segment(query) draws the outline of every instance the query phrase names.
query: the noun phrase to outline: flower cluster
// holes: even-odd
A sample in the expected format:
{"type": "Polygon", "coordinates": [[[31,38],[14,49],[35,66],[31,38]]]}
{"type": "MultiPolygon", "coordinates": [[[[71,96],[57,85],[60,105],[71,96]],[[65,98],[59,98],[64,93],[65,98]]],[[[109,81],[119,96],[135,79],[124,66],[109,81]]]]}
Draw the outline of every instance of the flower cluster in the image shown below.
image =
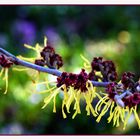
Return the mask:
{"type": "Polygon", "coordinates": [[[49,67],[50,68],[54,68],[58,69],[63,66],[63,64],[62,57],[58,54],[55,53],[55,51],[51,46],[47,45],[48,46],[45,46],[41,52],[40,53],[40,54],[42,58],[43,59],[37,59],[35,60],[35,64],[42,66],[46,66],[45,65],[49,67]]]}
{"type": "Polygon", "coordinates": [[[88,80],[88,75],[83,68],[82,71],[78,74],[69,73],[63,72],[60,78],[59,76],[57,79],[57,86],[59,87],[63,85],[64,83],[68,89],[70,86],[73,87],[74,87],[75,90],[81,90],[81,92],[86,92],[87,90],[86,84],[88,80]]]}
{"type": "Polygon", "coordinates": [[[117,74],[115,66],[113,62],[111,61],[103,61],[103,58],[101,57],[97,57],[93,58],[93,60],[91,64],[91,67],[92,69],[89,75],[89,79],[92,80],[97,80],[100,78],[94,74],[96,73],[94,72],[101,72],[102,76],[102,81],[115,81],[117,78],[117,74]]]}
{"type": "Polygon", "coordinates": [[[140,129],[140,119],[137,112],[137,106],[140,105],[140,97],[139,82],[134,82],[133,77],[134,79],[134,74],[130,72],[127,72],[123,73],[121,81],[119,83],[113,82],[109,84],[108,85],[106,88],[107,95],[104,95],[104,96],[97,104],[95,108],[95,111],[98,112],[100,111],[100,113],[96,121],[99,122],[102,116],[110,109],[109,113],[108,122],[110,123],[112,119],[113,121],[113,125],[117,127],[121,124],[120,123],[121,120],[124,125],[123,129],[124,128],[125,130],[128,121],[132,113],[133,113],[138,124],[138,125],[140,129]],[[104,103],[104,106],[102,110],[101,109],[102,105],[103,106],[104,103]]]}
{"type": "MultiPolygon", "coordinates": [[[[53,96],[53,99],[56,95],[56,91],[57,91],[57,95],[61,89],[62,91],[63,89],[64,95],[62,106],[62,113],[64,118],[66,118],[66,115],[64,111],[64,107],[66,107],[68,113],[70,112],[69,110],[72,103],[75,99],[74,109],[76,110],[72,118],[74,118],[77,114],[81,113],[80,106],[80,101],[83,97],[85,100],[87,105],[86,107],[87,115],[89,115],[91,111],[94,117],[97,117],[96,122],[100,122],[101,118],[109,111],[109,116],[107,119],[109,124],[112,120],[113,122],[113,126],[117,126],[116,127],[120,126],[120,121],[124,124],[123,128],[125,129],[128,121],[132,113],[135,117],[139,127],[140,129],[140,120],[137,111],[137,107],[140,103],[140,91],[137,91],[137,86],[139,86],[138,81],[134,84],[130,86],[130,83],[132,83],[133,74],[126,74],[128,73],[123,74],[122,79],[119,83],[115,82],[117,78],[117,75],[114,63],[111,61],[105,61],[100,57],[98,58],[94,58],[91,64],[92,68],[92,69],[88,74],[83,68],[79,74],[75,74],[71,73],[63,72],[61,76],[57,78],[57,87],[54,91],[51,96],[45,98],[44,103],[45,101],[45,106],[44,104],[43,109],[51,100],[53,96]],[[94,84],[90,81],[99,81],[99,77],[104,83],[104,81],[109,83],[108,84],[105,89],[106,94],[102,92],[100,96],[95,90],[94,84]],[[99,101],[98,101],[94,109],[93,104],[94,100],[97,96],[99,101]],[[125,85],[127,82],[127,90],[125,85]],[[126,77],[129,75],[129,78],[126,77]],[[99,75],[100,72],[100,77],[99,75]]],[[[88,61],[84,57],[84,60],[88,61]]],[[[84,65],[87,66],[88,68],[88,65],[84,65]]]]}
{"type": "Polygon", "coordinates": [[[102,57],[94,57],[90,67],[90,62],[83,56],[81,56],[84,61],[84,67],[88,69],[90,68],[90,72],[88,75],[90,80],[95,81],[99,81],[108,82],[110,83],[106,86],[105,91],[107,93],[102,93],[102,97],[98,102],[95,107],[95,111],[97,115],[97,117],[96,121],[100,123],[101,118],[108,112],[109,112],[109,116],[107,119],[109,124],[112,120],[113,122],[113,126],[117,126],[116,127],[120,126],[120,121],[124,124],[123,128],[125,129],[128,121],[130,117],[133,113],[140,129],[140,121],[139,116],[137,112],[137,106],[140,105],[140,82],[135,82],[134,79],[135,74],[131,72],[124,72],[122,75],[121,81],[120,82],[116,82],[117,78],[117,74],[115,66],[113,62],[111,61],[106,60],[104,61],[102,57]],[[101,73],[98,76],[97,73],[101,73]]]}
{"type": "Polygon", "coordinates": [[[59,76],[57,79],[57,87],[59,87],[63,85],[64,83],[68,89],[70,85],[71,86],[74,86],[75,82],[76,84],[77,75],[72,73],[63,72],[60,78],[59,76]]]}
{"type": "MultiPolygon", "coordinates": [[[[86,103],[86,107],[87,115],[90,115],[91,112],[93,116],[97,116],[94,109],[92,105],[92,102],[95,97],[101,98],[101,97],[97,92],[96,94],[96,89],[88,78],[88,74],[86,73],[84,69],[83,68],[79,74],[75,74],[71,73],[63,72],[60,77],[57,78],[57,88],[53,90],[53,92],[51,96],[46,97],[44,101],[45,102],[45,106],[44,104],[43,108],[50,102],[53,97],[55,101],[56,94],[57,95],[61,89],[62,91],[63,89],[64,97],[62,105],[62,113],[64,118],[66,118],[66,115],[64,111],[64,107],[66,107],[68,113],[70,113],[70,108],[71,104],[75,101],[74,106],[75,113],[73,114],[72,118],[75,118],[76,115],[81,113],[80,106],[80,100],[85,99],[86,103]]],[[[57,110],[53,109],[55,110],[54,112],[57,110]]]]}
{"type": "Polygon", "coordinates": [[[44,45],[42,46],[37,43],[34,48],[34,46],[27,45],[29,44],[24,44],[24,48],[25,47],[34,51],[35,51],[36,55],[37,56],[33,58],[29,58],[21,56],[16,56],[20,59],[34,63],[37,65],[44,66],[48,66],[50,68],[54,69],[58,69],[63,66],[63,62],[62,58],[59,54],[55,53],[55,52],[54,48],[47,44],[47,39],[48,38],[44,37],[44,45]]]}
{"type": "MultiPolygon", "coordinates": [[[[53,48],[49,45],[47,43],[47,39],[48,38],[44,37],[44,43],[45,44],[41,45],[38,43],[35,44],[35,46],[27,45],[29,44],[24,44],[24,48],[25,46],[26,48],[31,50],[34,51],[35,54],[33,55],[36,57],[24,57],[20,55],[16,57],[19,59],[30,62],[43,67],[47,66],[49,68],[55,70],[53,69],[58,69],[63,66],[63,62],[62,57],[58,54],[56,54],[54,48],[53,48]]],[[[27,67],[28,68],[24,68],[16,67],[18,68],[14,68],[14,70],[19,71],[26,71],[34,83],[40,82],[38,81],[42,78],[40,78],[40,70],[36,71],[33,69],[31,69],[27,67]]]]}

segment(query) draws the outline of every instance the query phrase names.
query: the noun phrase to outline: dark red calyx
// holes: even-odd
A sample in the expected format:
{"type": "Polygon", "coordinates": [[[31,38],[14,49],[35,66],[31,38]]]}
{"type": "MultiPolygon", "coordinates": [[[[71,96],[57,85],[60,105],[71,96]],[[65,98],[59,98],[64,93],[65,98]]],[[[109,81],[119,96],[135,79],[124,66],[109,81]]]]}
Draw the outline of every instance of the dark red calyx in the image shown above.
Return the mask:
{"type": "Polygon", "coordinates": [[[117,95],[117,83],[113,82],[109,84],[108,85],[106,89],[106,93],[107,92],[110,99],[114,100],[114,96],[117,95]]]}
{"type": "Polygon", "coordinates": [[[45,61],[42,59],[36,59],[35,62],[36,65],[45,66],[45,61]]]}
{"type": "Polygon", "coordinates": [[[103,58],[101,57],[97,57],[93,58],[93,60],[91,64],[92,68],[91,72],[89,76],[90,80],[91,78],[96,79],[97,79],[97,77],[93,75],[96,74],[93,72],[97,71],[100,71],[103,77],[102,80],[105,81],[113,81],[117,80],[117,76],[118,78],[115,66],[113,62],[111,61],[103,61],[103,58]]]}
{"type": "Polygon", "coordinates": [[[135,84],[133,80],[133,79],[135,76],[135,74],[131,72],[124,72],[121,79],[122,84],[123,84],[125,89],[128,88],[133,88],[133,87],[135,84]]]}
{"type": "Polygon", "coordinates": [[[0,57],[0,66],[4,67],[5,68],[9,68],[14,64],[12,63],[14,62],[10,61],[10,57],[4,56],[6,55],[1,54],[0,57]]]}
{"type": "Polygon", "coordinates": [[[64,83],[68,89],[70,85],[71,86],[75,88],[73,89],[80,90],[83,92],[87,91],[86,82],[87,84],[88,79],[88,75],[85,71],[83,68],[79,74],[76,74],[63,72],[60,78],[59,76],[57,79],[57,87],[59,87],[63,85],[64,83]]]}
{"type": "Polygon", "coordinates": [[[63,61],[61,56],[57,54],[55,54],[51,57],[50,58],[50,65],[53,67],[58,69],[63,66],[63,61]]]}
{"type": "Polygon", "coordinates": [[[55,53],[54,48],[51,48],[53,47],[46,45],[48,46],[44,47],[40,54],[41,54],[41,55],[44,59],[44,60],[48,57],[50,57],[54,55],[55,53]]]}
{"type": "Polygon", "coordinates": [[[54,68],[58,69],[63,66],[63,62],[62,57],[58,54],[56,54],[54,48],[52,48],[52,47],[48,45],[45,47],[44,48],[40,53],[40,54],[42,57],[45,63],[45,65],[49,67],[50,68],[54,68]]]}
{"type": "Polygon", "coordinates": [[[92,63],[91,64],[93,72],[94,70],[99,71],[100,71],[100,65],[102,65],[102,59],[104,58],[100,57],[94,57],[92,63]]]}
{"type": "Polygon", "coordinates": [[[128,97],[123,98],[123,100],[125,104],[125,106],[131,107],[130,108],[135,106],[139,104],[140,104],[140,93],[136,92],[131,95],[127,96],[128,97]]]}
{"type": "Polygon", "coordinates": [[[80,90],[79,89],[83,92],[87,91],[86,82],[87,84],[88,79],[88,75],[83,68],[81,72],[80,73],[80,74],[77,75],[77,79],[75,84],[74,85],[74,89],[80,90]]]}
{"type": "Polygon", "coordinates": [[[94,71],[92,71],[88,74],[88,78],[89,80],[98,81],[98,77],[96,76],[94,71]]]}

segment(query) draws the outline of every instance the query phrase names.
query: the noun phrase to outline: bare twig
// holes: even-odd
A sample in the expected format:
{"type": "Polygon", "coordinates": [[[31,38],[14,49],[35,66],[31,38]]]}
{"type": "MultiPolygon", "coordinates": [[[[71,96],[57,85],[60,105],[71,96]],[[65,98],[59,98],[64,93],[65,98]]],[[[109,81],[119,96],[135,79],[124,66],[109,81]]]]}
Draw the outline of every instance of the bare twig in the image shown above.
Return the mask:
{"type": "MultiPolygon", "coordinates": [[[[0,53],[6,55],[6,56],[11,58],[11,60],[14,64],[19,65],[33,69],[37,70],[38,71],[47,73],[60,77],[62,73],[62,72],[56,69],[53,69],[40,66],[26,61],[20,59],[15,56],[4,49],[2,48],[0,48],[0,53]]],[[[105,82],[91,81],[94,86],[99,87],[105,87],[111,82],[105,82]]]]}
{"type": "Polygon", "coordinates": [[[56,69],[52,69],[40,66],[26,61],[22,60],[18,58],[12,54],[1,48],[0,49],[0,53],[1,53],[7,56],[8,57],[13,58],[11,60],[14,64],[23,66],[37,70],[41,72],[45,72],[56,76],[61,76],[62,72],[60,72],[60,71],[56,69]]]}

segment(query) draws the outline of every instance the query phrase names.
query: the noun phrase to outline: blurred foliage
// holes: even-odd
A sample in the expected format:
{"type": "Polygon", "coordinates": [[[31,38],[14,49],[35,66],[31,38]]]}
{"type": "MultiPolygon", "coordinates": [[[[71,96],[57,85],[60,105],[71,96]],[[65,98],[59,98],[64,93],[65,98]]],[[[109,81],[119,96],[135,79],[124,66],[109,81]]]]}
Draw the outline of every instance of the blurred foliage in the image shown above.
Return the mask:
{"type": "MultiPolygon", "coordinates": [[[[139,64],[140,52],[140,27],[139,20],[140,10],[138,6],[0,6],[0,45],[7,50],[16,55],[28,56],[32,57],[33,53],[23,47],[24,42],[34,46],[36,42],[43,43],[44,34],[46,35],[50,44],[55,47],[57,52],[62,55],[64,62],[64,66],[61,70],[65,70],[71,72],[78,72],[83,65],[82,60],[79,55],[82,54],[90,60],[94,57],[99,56],[112,60],[115,62],[119,75],[119,80],[123,71],[131,71],[136,73],[136,80],[140,75],[140,68],[139,64]]],[[[9,78],[9,89],[7,95],[0,94],[0,133],[3,134],[139,134],[138,128],[134,122],[133,115],[128,128],[124,131],[122,131],[122,127],[116,128],[112,127],[112,124],[108,124],[106,118],[107,116],[98,124],[92,116],[87,117],[83,108],[82,114],[77,116],[73,121],[68,113],[68,119],[62,119],[61,106],[61,97],[58,97],[57,102],[57,114],[52,113],[52,103],[46,108],[42,110],[43,100],[44,95],[40,95],[34,92],[34,87],[31,78],[24,72],[10,71],[9,78]]],[[[4,89],[4,84],[1,83],[1,94],[4,89]]]]}

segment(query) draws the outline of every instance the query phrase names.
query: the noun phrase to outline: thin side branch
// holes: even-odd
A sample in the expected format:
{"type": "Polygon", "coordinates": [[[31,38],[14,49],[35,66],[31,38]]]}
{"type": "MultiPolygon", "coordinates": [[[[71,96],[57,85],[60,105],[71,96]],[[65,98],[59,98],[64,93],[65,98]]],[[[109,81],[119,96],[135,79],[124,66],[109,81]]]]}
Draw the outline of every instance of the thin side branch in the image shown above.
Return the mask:
{"type": "Polygon", "coordinates": [[[37,70],[41,72],[49,73],[50,74],[60,77],[62,73],[61,71],[60,73],[60,71],[56,69],[52,69],[40,66],[29,62],[18,59],[16,62],[18,63],[16,64],[23,66],[37,70]]]}
{"type": "MultiPolygon", "coordinates": [[[[4,49],[2,48],[0,48],[0,53],[6,55],[6,56],[11,58],[11,60],[14,64],[19,65],[33,69],[38,71],[47,73],[60,77],[62,73],[62,72],[56,69],[53,69],[40,66],[26,61],[20,59],[15,56],[4,49]]],[[[103,82],[91,81],[94,86],[99,87],[105,87],[111,82],[103,82]]]]}
{"type": "Polygon", "coordinates": [[[14,64],[19,65],[30,68],[34,69],[38,71],[48,73],[59,77],[60,75],[61,77],[62,72],[60,72],[60,71],[56,69],[52,69],[40,66],[26,61],[22,60],[18,58],[12,54],[1,48],[0,49],[0,53],[1,53],[7,56],[7,57],[11,57],[11,60],[14,64]]]}
{"type": "Polygon", "coordinates": [[[91,81],[94,86],[99,87],[105,87],[112,82],[101,82],[95,81],[91,81]]]}

